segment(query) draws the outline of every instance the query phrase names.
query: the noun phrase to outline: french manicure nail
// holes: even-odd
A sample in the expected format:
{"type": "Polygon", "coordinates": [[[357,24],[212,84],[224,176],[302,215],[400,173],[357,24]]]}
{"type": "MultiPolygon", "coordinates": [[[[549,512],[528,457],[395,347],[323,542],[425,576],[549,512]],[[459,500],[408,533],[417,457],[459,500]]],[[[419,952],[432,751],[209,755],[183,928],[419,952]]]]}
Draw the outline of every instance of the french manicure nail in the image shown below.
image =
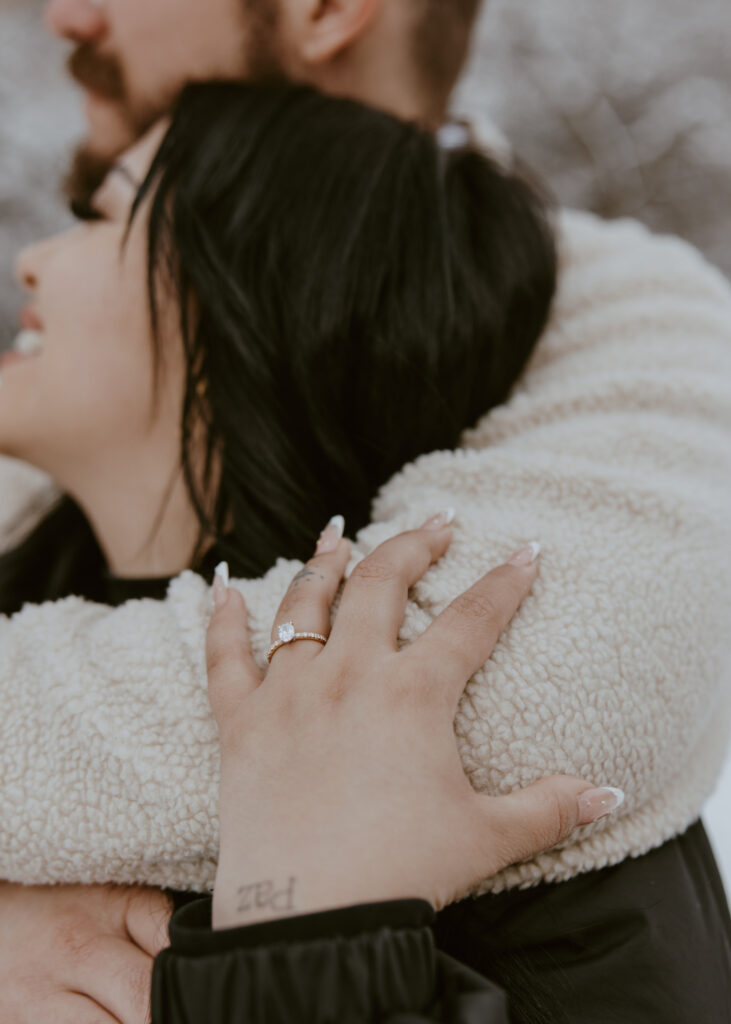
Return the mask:
{"type": "Polygon", "coordinates": [[[321,534],[316,549],[316,556],[333,552],[337,547],[344,534],[345,522],[343,515],[335,515],[329,522],[321,534]]]}
{"type": "Polygon", "coordinates": [[[226,561],[219,563],[214,572],[214,578],[212,588],[213,601],[216,609],[221,609],[228,599],[229,593],[229,567],[226,561]]]}
{"type": "Polygon", "coordinates": [[[456,516],[456,510],[451,507],[437,514],[429,519],[422,525],[421,529],[430,530],[437,530],[442,529],[452,523],[456,516]]]}
{"type": "Polygon", "coordinates": [[[598,820],[617,810],[625,802],[625,795],[622,789],[612,787],[605,787],[588,790],[581,794],[578,799],[580,811],[580,824],[589,824],[598,820]]]}
{"type": "Polygon", "coordinates": [[[541,551],[541,544],[535,541],[516,552],[508,561],[507,564],[521,567],[530,565],[534,563],[541,551]]]}

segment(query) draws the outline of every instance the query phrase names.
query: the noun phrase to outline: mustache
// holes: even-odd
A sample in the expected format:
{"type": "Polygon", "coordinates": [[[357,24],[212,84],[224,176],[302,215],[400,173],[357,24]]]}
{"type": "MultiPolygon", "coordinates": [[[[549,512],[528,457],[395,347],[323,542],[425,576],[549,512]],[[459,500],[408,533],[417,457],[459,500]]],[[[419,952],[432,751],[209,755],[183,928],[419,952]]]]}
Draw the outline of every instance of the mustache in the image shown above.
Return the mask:
{"type": "Polygon", "coordinates": [[[100,54],[91,43],[82,43],[72,52],[67,63],[68,71],[77,83],[108,100],[121,101],[125,100],[126,92],[123,69],[119,60],[111,55],[100,54]]]}

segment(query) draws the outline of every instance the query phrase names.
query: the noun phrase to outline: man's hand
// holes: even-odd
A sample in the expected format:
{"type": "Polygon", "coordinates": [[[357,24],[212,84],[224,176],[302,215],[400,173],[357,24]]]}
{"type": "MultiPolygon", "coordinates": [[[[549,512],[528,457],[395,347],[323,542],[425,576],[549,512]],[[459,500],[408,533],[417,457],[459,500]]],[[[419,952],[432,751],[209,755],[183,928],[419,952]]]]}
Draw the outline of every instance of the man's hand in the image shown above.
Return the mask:
{"type": "Polygon", "coordinates": [[[158,890],[135,887],[79,886],[30,887],[0,882],[0,991],[2,1024],[148,1024],[153,960],[157,953],[168,945],[167,927],[172,908],[169,898],[158,890]]]}

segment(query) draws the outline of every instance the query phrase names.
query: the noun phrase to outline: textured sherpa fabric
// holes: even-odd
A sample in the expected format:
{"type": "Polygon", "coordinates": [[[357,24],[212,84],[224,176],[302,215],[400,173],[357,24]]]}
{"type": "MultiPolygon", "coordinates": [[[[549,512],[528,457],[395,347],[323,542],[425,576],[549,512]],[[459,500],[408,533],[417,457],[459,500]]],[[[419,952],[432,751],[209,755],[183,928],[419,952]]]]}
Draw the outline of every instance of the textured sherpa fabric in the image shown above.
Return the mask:
{"type": "MultiPolygon", "coordinates": [[[[455,718],[456,735],[466,771],[477,790],[500,795],[557,771],[624,788],[628,799],[617,815],[581,830],[561,847],[485,881],[476,893],[561,879],[645,852],[681,831],[699,814],[722,766],[731,718],[731,291],[725,279],[684,242],[654,237],[634,222],[604,223],[587,214],[563,213],[560,219],[561,276],[551,324],[509,401],[486,416],[457,452],[429,454],[403,470],[377,497],[373,523],[359,535],[354,562],[379,542],[448,505],[459,513],[450,550],[413,590],[402,636],[412,641],[454,596],[528,540],[543,543],[539,578],[485,668],[470,681],[455,718]]],[[[113,610],[75,598],[27,608],[0,623],[0,876],[21,882],[139,882],[202,891],[212,884],[216,870],[218,739],[206,696],[204,641],[211,603],[203,579],[188,571],[172,581],[166,601],[137,600],[113,610]]],[[[282,561],[261,580],[236,581],[250,608],[253,644],[262,665],[277,604],[299,565],[282,561]]],[[[45,487],[38,475],[6,461],[2,468],[8,515],[45,487]]]]}

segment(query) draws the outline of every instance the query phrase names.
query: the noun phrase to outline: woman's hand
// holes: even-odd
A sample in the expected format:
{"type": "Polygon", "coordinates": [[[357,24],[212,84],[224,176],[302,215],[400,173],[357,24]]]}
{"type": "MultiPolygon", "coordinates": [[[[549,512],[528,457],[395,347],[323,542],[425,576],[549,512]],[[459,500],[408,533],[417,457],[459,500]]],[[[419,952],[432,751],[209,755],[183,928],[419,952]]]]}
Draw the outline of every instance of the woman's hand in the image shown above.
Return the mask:
{"type": "Polygon", "coordinates": [[[135,887],[107,886],[25,886],[0,882],[0,1022],[8,1024],[150,1024],[150,991],[154,957],[168,944],[167,928],[172,908],[169,898],[158,890],[135,887]]]}
{"type": "Polygon", "coordinates": [[[421,529],[388,540],[357,566],[346,585],[331,633],[329,611],[350,556],[346,540],[315,556],[298,575],[280,607],[275,626],[292,620],[297,631],[331,634],[326,646],[300,640],[277,650],[263,682],[249,648],[244,600],[237,591],[216,584],[217,607],[210,625],[207,648],[210,698],[222,741],[222,774],[220,794],[221,852],[213,903],[213,927],[222,928],[343,906],[416,896],[441,909],[499,870],[555,845],[580,824],[587,824],[616,807],[622,795],[570,777],[552,777],[511,795],[492,799],[475,793],[464,773],[453,732],[455,709],[468,679],[485,662],[537,577],[537,564],[503,565],[483,577],[439,616],[416,642],[399,651],[398,638],[409,589],[446,550],[452,537],[446,517],[438,517],[421,529]]]}

